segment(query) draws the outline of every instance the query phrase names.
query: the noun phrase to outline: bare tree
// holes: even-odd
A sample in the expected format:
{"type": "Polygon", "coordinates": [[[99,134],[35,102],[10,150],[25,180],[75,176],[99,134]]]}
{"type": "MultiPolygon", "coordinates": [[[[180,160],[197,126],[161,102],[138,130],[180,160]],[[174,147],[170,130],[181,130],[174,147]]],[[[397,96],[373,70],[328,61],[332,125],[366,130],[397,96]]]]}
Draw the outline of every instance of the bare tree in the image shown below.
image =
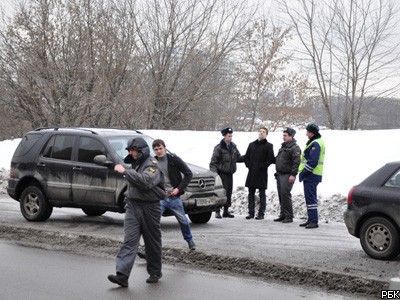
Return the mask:
{"type": "Polygon", "coordinates": [[[123,22],[117,23],[118,17],[109,1],[95,0],[91,1],[79,0],[72,1],[62,0],[32,0],[21,4],[16,10],[14,17],[9,22],[4,30],[0,32],[0,54],[1,86],[4,92],[2,100],[14,111],[17,118],[30,121],[32,127],[51,126],[110,125],[115,124],[115,116],[111,108],[118,105],[114,100],[119,98],[118,94],[130,94],[126,90],[128,86],[129,65],[134,47],[131,27],[123,27],[123,22]]]}
{"type": "Polygon", "coordinates": [[[212,99],[224,93],[223,86],[216,87],[210,80],[222,72],[221,69],[231,53],[238,47],[238,36],[243,30],[254,14],[254,10],[249,12],[246,6],[247,1],[210,0],[199,1],[195,0],[151,0],[137,3],[128,1],[131,5],[130,11],[135,22],[136,33],[140,42],[140,55],[143,68],[148,71],[144,85],[147,120],[146,128],[171,128],[178,122],[184,120],[187,112],[200,104],[207,106],[212,103],[212,99]],[[210,89],[210,83],[214,88],[210,89]]]}
{"type": "Polygon", "coordinates": [[[376,97],[391,93],[398,85],[382,87],[382,83],[392,77],[395,69],[390,69],[398,59],[398,41],[394,39],[395,19],[398,11],[396,2],[390,0],[368,1],[356,0],[344,1],[340,0],[326,1],[304,0],[291,1],[281,0],[280,3],[289,17],[305,50],[304,54],[309,58],[325,111],[328,127],[332,128],[339,127],[343,129],[356,129],[363,112],[363,107],[366,97],[371,96],[376,97]],[[345,96],[345,104],[340,114],[340,124],[335,124],[335,110],[331,102],[338,96],[345,96]]]}
{"type": "Polygon", "coordinates": [[[239,63],[237,68],[239,100],[237,114],[234,119],[241,120],[240,128],[251,131],[263,120],[268,120],[270,123],[270,127],[276,127],[293,120],[290,116],[301,111],[300,107],[304,104],[307,86],[307,79],[301,76],[288,73],[286,69],[290,59],[289,55],[284,54],[283,48],[290,37],[289,29],[271,25],[265,18],[252,23],[241,37],[242,41],[242,45],[239,63]]]}

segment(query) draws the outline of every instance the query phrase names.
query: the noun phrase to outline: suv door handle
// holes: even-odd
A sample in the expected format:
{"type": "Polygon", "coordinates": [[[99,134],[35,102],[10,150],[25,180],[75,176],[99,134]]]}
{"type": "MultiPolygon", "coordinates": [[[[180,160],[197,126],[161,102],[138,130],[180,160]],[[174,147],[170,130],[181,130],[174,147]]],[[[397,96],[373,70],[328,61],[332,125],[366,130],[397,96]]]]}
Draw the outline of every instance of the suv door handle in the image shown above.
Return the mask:
{"type": "Polygon", "coordinates": [[[45,167],[46,164],[42,162],[41,162],[36,165],[39,167],[45,167]]]}
{"type": "Polygon", "coordinates": [[[76,166],[72,168],[74,169],[72,170],[77,171],[82,171],[82,167],[78,166],[76,166]]]}

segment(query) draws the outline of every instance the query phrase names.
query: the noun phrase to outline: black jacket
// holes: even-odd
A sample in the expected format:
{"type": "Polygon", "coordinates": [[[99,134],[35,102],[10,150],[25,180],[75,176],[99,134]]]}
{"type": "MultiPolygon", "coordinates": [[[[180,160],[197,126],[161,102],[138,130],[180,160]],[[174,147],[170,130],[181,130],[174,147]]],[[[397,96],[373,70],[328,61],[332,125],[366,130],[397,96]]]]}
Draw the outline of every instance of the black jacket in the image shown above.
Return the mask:
{"type": "Polygon", "coordinates": [[[294,140],[288,143],[283,143],[276,157],[276,169],[277,173],[282,174],[289,174],[295,177],[298,173],[298,168],[300,164],[301,149],[297,144],[295,138],[294,140]]]}
{"type": "Polygon", "coordinates": [[[237,168],[236,165],[237,160],[240,155],[239,151],[236,145],[232,141],[230,145],[229,150],[226,143],[223,138],[220,143],[214,147],[214,149],[210,164],[209,165],[210,170],[216,173],[220,173],[231,174],[235,173],[237,168]]]}
{"type": "Polygon", "coordinates": [[[257,140],[249,144],[248,148],[245,155],[239,157],[238,162],[244,162],[248,170],[248,174],[246,180],[245,186],[253,188],[266,189],[268,182],[268,166],[275,163],[275,158],[273,149],[273,145],[266,140],[257,140]]]}
{"type": "Polygon", "coordinates": [[[167,153],[168,169],[168,173],[170,181],[172,186],[179,189],[179,193],[177,196],[184,194],[185,190],[189,184],[193,176],[192,172],[187,165],[181,158],[174,154],[167,153]],[[182,176],[183,173],[183,178],[182,176]]]}

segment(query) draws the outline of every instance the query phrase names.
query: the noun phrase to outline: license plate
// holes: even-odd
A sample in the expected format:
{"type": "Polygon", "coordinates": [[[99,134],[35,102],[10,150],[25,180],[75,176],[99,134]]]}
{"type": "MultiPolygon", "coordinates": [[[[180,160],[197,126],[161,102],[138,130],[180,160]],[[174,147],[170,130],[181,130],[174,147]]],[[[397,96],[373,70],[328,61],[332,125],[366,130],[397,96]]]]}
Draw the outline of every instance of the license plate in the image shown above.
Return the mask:
{"type": "Polygon", "coordinates": [[[215,202],[211,199],[206,198],[202,199],[197,199],[196,202],[197,206],[208,206],[213,204],[215,202]]]}

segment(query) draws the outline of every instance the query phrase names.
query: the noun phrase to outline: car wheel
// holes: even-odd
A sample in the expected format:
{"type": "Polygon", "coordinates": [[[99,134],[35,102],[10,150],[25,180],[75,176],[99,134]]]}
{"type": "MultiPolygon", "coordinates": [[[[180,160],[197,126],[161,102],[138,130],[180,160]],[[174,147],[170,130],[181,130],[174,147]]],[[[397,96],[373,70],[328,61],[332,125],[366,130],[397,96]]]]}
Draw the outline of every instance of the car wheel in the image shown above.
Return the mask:
{"type": "Polygon", "coordinates": [[[26,220],[35,222],[47,220],[50,216],[52,214],[53,208],[48,202],[43,192],[39,187],[35,186],[28,186],[23,192],[21,196],[20,203],[20,209],[22,214],[26,220]]]}
{"type": "Polygon", "coordinates": [[[107,210],[102,209],[87,207],[83,208],[82,209],[82,210],[86,215],[91,216],[99,216],[103,215],[106,211],[107,210]]]}
{"type": "Polygon", "coordinates": [[[387,260],[391,259],[397,256],[400,252],[400,240],[399,233],[396,227],[387,219],[383,217],[373,217],[364,222],[361,228],[360,235],[360,242],[363,249],[369,256],[376,259],[387,260]]]}
{"type": "Polygon", "coordinates": [[[189,218],[192,222],[193,223],[198,224],[202,224],[206,223],[210,220],[212,213],[213,212],[206,212],[202,213],[194,214],[189,214],[189,218]]]}

